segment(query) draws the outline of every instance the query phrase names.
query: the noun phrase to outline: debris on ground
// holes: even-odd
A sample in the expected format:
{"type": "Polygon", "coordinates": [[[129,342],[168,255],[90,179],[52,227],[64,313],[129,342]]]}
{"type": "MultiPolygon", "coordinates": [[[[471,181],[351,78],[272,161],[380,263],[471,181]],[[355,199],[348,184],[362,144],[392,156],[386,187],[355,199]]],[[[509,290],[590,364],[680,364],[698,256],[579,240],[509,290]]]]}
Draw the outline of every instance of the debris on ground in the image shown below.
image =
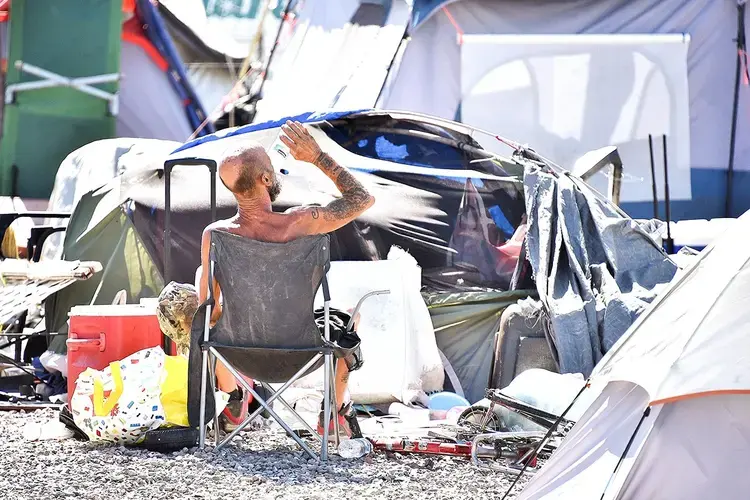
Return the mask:
{"type": "MultiPolygon", "coordinates": [[[[3,452],[0,456],[0,489],[6,497],[20,500],[46,497],[101,500],[113,498],[133,499],[154,498],[161,500],[190,498],[217,499],[231,498],[264,499],[369,498],[406,500],[412,498],[464,499],[468,497],[501,498],[515,476],[475,469],[466,459],[438,456],[377,453],[362,459],[346,460],[334,455],[326,464],[305,457],[291,439],[272,429],[243,433],[230,445],[216,454],[211,450],[184,450],[169,454],[73,440],[57,441],[29,441],[24,439],[23,428],[30,422],[44,422],[57,417],[57,412],[44,410],[35,412],[0,412],[0,440],[3,444],[3,452]]],[[[527,478],[523,477],[509,498],[520,492],[527,478]]]]}

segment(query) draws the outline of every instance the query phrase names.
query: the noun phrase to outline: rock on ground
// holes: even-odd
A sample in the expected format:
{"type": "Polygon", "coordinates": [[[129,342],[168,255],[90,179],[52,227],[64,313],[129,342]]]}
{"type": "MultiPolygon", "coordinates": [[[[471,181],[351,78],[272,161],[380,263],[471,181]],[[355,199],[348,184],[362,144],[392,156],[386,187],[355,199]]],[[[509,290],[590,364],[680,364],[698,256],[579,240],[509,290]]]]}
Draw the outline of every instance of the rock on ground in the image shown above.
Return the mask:
{"type": "MultiPolygon", "coordinates": [[[[0,411],[0,496],[14,500],[47,498],[66,499],[156,499],[161,500],[191,498],[210,499],[346,499],[350,498],[407,499],[421,498],[440,499],[502,498],[513,477],[499,473],[477,470],[466,460],[447,457],[376,453],[367,459],[347,460],[334,455],[327,464],[310,460],[298,449],[293,441],[277,431],[267,429],[245,433],[220,452],[193,450],[164,454],[113,446],[82,442],[71,439],[62,441],[26,441],[23,436],[23,426],[29,422],[42,422],[57,418],[56,412],[47,410],[28,413],[0,411]]],[[[508,498],[513,498],[521,489],[521,483],[508,498]]]]}

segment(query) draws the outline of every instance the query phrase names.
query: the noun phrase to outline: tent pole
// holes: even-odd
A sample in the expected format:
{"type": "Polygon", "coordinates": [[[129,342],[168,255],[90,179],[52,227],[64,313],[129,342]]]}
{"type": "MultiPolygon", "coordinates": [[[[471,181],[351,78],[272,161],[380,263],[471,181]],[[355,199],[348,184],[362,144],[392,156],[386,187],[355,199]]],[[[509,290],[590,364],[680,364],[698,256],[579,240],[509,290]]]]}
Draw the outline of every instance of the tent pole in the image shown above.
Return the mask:
{"type": "Polygon", "coordinates": [[[648,134],[648,139],[650,158],[651,177],[652,183],[653,209],[653,216],[655,219],[659,219],[658,199],[657,188],[656,184],[655,171],[655,165],[654,156],[652,135],[648,134]]]}
{"type": "Polygon", "coordinates": [[[267,79],[268,71],[269,70],[278,46],[281,34],[289,13],[294,2],[294,0],[287,0],[287,3],[281,19],[277,33],[267,62],[261,76],[261,82],[256,95],[262,99],[262,92],[267,79]]]}
{"type": "Polygon", "coordinates": [[[731,217],[733,210],[733,190],[734,164],[739,98],[740,81],[743,55],[745,50],[745,26],[744,22],[745,14],[745,0],[740,0],[737,6],[738,17],[737,22],[737,39],[736,37],[737,51],[734,93],[732,119],[730,138],[729,155],[727,173],[726,196],[725,217],[731,217]]]}
{"type": "Polygon", "coordinates": [[[663,151],[664,175],[665,203],[665,207],[667,227],[667,250],[671,256],[674,252],[674,242],[671,236],[671,216],[670,195],[670,191],[668,177],[667,141],[667,135],[662,135],[663,151]]]}
{"type": "Polygon", "coordinates": [[[525,462],[523,467],[504,495],[501,500],[505,500],[512,491],[532,461],[537,455],[547,441],[555,431],[559,425],[574,405],[583,392],[590,386],[590,379],[587,379],[583,386],[569,405],[557,419],[537,445],[532,454],[525,462]]]}
{"type": "Polygon", "coordinates": [[[392,57],[387,68],[386,75],[381,85],[379,92],[375,101],[374,106],[376,107],[381,99],[392,70],[399,55],[405,47],[405,45],[409,38],[408,31],[408,23],[402,37],[397,48],[392,57]]]}
{"type": "Polygon", "coordinates": [[[642,415],[621,456],[618,461],[602,493],[600,500],[604,500],[607,490],[611,484],[612,480],[616,474],[629,451],[645,419],[650,416],[651,408],[649,405],[645,410],[642,415]]]}

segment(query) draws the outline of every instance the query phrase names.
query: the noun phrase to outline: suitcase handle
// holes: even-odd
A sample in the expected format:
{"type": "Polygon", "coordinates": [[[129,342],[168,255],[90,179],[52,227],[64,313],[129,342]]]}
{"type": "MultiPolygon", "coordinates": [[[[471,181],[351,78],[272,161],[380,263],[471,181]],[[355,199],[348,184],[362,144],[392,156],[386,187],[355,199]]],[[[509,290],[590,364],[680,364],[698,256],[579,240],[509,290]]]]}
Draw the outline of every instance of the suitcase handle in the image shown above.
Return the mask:
{"type": "Polygon", "coordinates": [[[76,334],[72,333],[69,335],[72,337],[67,339],[66,344],[69,350],[73,351],[84,350],[91,350],[98,349],[99,352],[103,352],[106,346],[105,337],[105,333],[99,333],[99,338],[87,339],[79,339],[76,334]]]}

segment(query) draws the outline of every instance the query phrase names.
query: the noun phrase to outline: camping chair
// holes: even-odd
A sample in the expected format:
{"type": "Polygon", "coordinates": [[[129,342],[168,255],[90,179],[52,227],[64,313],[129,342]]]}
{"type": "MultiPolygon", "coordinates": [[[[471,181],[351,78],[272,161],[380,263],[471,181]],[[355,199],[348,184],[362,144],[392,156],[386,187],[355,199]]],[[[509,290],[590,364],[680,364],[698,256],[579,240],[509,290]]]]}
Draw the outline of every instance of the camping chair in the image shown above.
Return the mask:
{"type": "MultiPolygon", "coordinates": [[[[212,231],[211,236],[208,297],[195,313],[191,334],[188,403],[190,426],[199,428],[199,447],[204,448],[208,415],[214,419],[214,435],[217,450],[225,445],[265,409],[311,458],[317,458],[310,448],[272,408],[271,403],[277,401],[293,414],[321,443],[320,460],[327,460],[329,427],[332,411],[337,416],[333,417],[335,438],[338,445],[338,406],[333,385],[334,377],[334,358],[345,357],[360,345],[343,345],[332,339],[329,322],[330,296],[326,273],[330,266],[330,239],[328,235],[309,236],[283,244],[254,241],[224,231],[212,231]],[[214,367],[217,360],[223,363],[236,378],[239,384],[259,402],[259,408],[248,416],[240,426],[219,442],[219,427],[215,409],[214,367]],[[324,417],[322,438],[280,397],[295,381],[320,367],[324,366],[324,417]],[[314,319],[313,302],[321,283],[324,301],[325,328],[322,337],[314,319]],[[218,297],[212,296],[214,279],[220,284],[223,303],[221,316],[215,326],[210,326],[211,311],[218,297]],[[270,396],[265,401],[243,377],[260,382],[270,396]],[[271,382],[284,384],[275,392],[270,386],[271,382]]],[[[390,291],[374,291],[362,297],[352,314],[354,318],[366,297],[390,291]]]]}

